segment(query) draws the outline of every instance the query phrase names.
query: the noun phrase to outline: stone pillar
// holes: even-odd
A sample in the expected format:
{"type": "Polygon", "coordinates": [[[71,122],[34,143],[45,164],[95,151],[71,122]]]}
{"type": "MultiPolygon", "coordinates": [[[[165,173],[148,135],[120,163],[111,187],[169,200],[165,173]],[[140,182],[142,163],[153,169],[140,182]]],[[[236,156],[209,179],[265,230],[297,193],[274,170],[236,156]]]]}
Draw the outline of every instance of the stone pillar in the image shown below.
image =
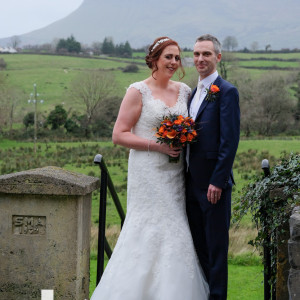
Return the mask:
{"type": "Polygon", "coordinates": [[[89,263],[91,212],[91,194],[99,185],[99,179],[92,177],[67,171],[56,167],[47,167],[0,176],[0,299],[29,300],[41,299],[41,289],[54,289],[54,300],[64,300],[69,299],[80,300],[89,299],[89,263]]]}
{"type": "Polygon", "coordinates": [[[288,247],[290,267],[288,282],[288,287],[290,299],[293,300],[300,299],[300,207],[296,207],[293,211],[292,215],[290,219],[290,239],[288,242],[288,247]]]}
{"type": "MultiPolygon", "coordinates": [[[[276,278],[277,278],[276,283],[276,299],[285,300],[289,300],[289,294],[287,285],[290,265],[289,266],[288,253],[288,244],[287,242],[290,236],[289,231],[289,225],[288,220],[278,228],[277,236],[277,240],[281,242],[279,244],[277,247],[277,258],[276,273],[277,271],[276,278]],[[285,241],[282,244],[281,241],[285,241]]],[[[283,192],[283,188],[277,188],[270,191],[270,198],[274,201],[286,201],[287,197],[283,192]]]]}

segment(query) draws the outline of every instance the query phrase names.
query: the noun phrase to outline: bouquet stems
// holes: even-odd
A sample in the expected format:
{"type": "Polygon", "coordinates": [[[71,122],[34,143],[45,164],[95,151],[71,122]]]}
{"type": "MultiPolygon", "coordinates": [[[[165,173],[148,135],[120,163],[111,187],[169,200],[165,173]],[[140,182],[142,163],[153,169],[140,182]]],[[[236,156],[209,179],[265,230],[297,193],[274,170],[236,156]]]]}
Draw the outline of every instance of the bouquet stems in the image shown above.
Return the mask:
{"type": "Polygon", "coordinates": [[[180,159],[180,154],[176,157],[169,156],[169,163],[178,163],[180,159]]]}

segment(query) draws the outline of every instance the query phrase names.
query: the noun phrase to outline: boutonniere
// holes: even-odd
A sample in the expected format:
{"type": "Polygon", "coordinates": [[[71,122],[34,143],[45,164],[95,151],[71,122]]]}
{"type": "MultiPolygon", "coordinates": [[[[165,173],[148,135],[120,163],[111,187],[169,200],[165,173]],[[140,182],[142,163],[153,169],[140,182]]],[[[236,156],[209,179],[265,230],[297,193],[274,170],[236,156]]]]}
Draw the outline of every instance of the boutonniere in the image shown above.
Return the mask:
{"type": "Polygon", "coordinates": [[[207,95],[205,99],[206,101],[211,102],[215,101],[218,98],[220,90],[218,86],[213,84],[212,84],[209,89],[205,89],[207,90],[207,95]]]}

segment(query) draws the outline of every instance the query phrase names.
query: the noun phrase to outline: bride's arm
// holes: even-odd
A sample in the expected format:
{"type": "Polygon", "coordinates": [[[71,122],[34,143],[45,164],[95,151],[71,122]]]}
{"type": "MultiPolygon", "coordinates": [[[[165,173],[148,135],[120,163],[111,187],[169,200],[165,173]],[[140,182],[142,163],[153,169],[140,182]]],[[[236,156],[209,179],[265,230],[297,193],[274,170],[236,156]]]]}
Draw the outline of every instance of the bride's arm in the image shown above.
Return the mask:
{"type": "Polygon", "coordinates": [[[125,95],[120,107],[119,113],[113,130],[112,139],[113,143],[129,148],[138,150],[151,151],[155,151],[165,153],[172,156],[176,156],[179,154],[178,149],[172,148],[165,144],[159,144],[154,141],[142,138],[135,135],[131,132],[131,130],[137,122],[141,114],[142,108],[142,96],[140,92],[134,88],[130,88],[125,95]]]}

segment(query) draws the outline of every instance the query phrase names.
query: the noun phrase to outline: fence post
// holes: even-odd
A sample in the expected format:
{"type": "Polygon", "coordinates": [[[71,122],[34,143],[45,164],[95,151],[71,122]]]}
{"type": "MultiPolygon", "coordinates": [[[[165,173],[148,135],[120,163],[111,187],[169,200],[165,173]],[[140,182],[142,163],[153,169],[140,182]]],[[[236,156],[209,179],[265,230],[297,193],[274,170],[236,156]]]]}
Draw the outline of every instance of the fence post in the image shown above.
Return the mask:
{"type": "Polygon", "coordinates": [[[97,275],[96,284],[98,284],[99,283],[101,278],[104,271],[104,262],[105,240],[105,233],[106,215],[107,193],[107,177],[108,177],[107,173],[100,165],[103,160],[103,159],[102,155],[98,154],[97,154],[94,159],[94,163],[99,165],[101,172],[100,198],[99,212],[98,239],[98,244],[97,267],[97,275]]]}
{"type": "MultiPolygon", "coordinates": [[[[263,250],[264,258],[264,300],[271,300],[271,292],[270,279],[271,263],[270,248],[265,245],[263,250]]],[[[270,174],[270,169],[269,162],[267,159],[263,159],[261,165],[262,170],[263,168],[264,173],[264,177],[268,177],[270,174]]],[[[270,242],[270,237],[269,232],[266,231],[265,234],[266,238],[265,239],[265,244],[269,244],[270,242]]]]}

